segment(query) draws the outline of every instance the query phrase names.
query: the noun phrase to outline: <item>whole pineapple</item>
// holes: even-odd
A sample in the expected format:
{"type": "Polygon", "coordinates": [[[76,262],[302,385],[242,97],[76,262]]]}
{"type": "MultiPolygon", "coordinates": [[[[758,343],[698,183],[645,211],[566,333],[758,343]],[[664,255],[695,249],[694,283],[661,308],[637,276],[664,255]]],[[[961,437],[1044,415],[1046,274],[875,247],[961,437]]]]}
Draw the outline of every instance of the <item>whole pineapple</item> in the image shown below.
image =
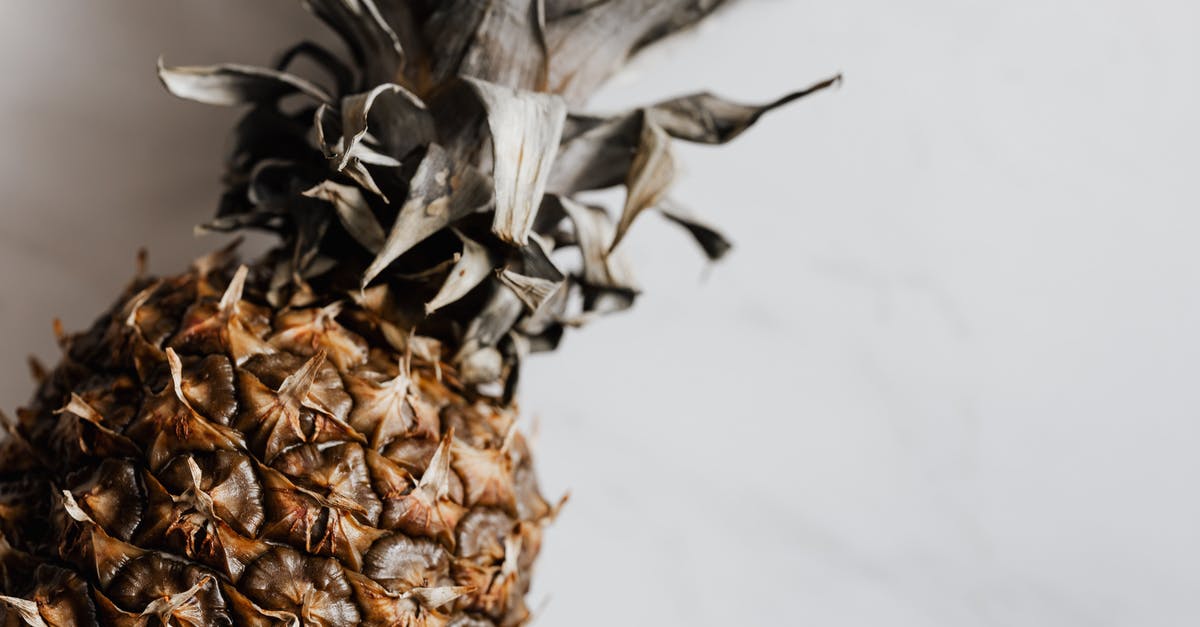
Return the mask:
{"type": "Polygon", "coordinates": [[[303,5],[335,29],[347,45],[352,64],[309,42],[287,50],[276,66],[159,67],[160,77],[171,93],[205,103],[247,106],[229,163],[226,194],[209,230],[265,229],[279,234],[280,244],[253,264],[240,265],[232,245],[199,260],[182,276],[137,278],[88,332],[60,336],[65,356],[42,380],[31,406],[19,411],[0,452],[0,606],[5,625],[519,625],[531,616],[524,601],[544,530],[558,508],[540,495],[512,399],[522,358],[555,347],[565,330],[597,314],[627,308],[637,293],[616,247],[637,215],[652,207],[687,228],[713,259],[729,249],[721,235],[672,207],[664,195],[674,174],[670,138],[717,144],[732,138],[772,107],[832,84],[832,79],[764,106],[745,106],[700,93],[605,118],[571,112],[612,72],[637,50],[708,15],[720,0],[449,0],[307,0],[303,5]],[[575,193],[620,185],[628,189],[619,218],[572,198],[575,193]],[[311,81],[288,70],[301,58],[322,76],[311,81]]]}

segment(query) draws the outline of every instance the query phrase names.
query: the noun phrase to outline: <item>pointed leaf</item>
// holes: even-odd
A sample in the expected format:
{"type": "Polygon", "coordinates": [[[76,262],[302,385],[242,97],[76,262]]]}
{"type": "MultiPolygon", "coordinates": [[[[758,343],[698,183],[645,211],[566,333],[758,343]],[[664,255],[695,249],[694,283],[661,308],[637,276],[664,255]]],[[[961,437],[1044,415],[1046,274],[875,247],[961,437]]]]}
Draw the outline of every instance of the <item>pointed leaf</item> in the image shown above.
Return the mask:
{"type": "Polygon", "coordinates": [[[423,102],[414,94],[394,82],[379,85],[367,92],[344,97],[341,102],[342,124],[342,136],[338,145],[334,147],[334,155],[338,159],[337,170],[343,169],[368,132],[369,119],[374,119],[375,135],[381,143],[383,152],[394,159],[402,158],[416,147],[430,143],[434,138],[433,121],[423,102]]]}
{"type": "Polygon", "coordinates": [[[535,311],[562,286],[561,282],[557,282],[541,278],[524,275],[504,268],[500,274],[500,280],[516,294],[530,311],[535,311]]]}
{"type": "Polygon", "coordinates": [[[364,274],[362,281],[364,287],[393,261],[413,246],[466,215],[488,204],[491,196],[486,178],[472,166],[456,162],[438,144],[432,144],[411,180],[408,196],[397,217],[382,248],[364,274]]]}
{"type": "Polygon", "coordinates": [[[841,76],[837,75],[802,90],[791,93],[769,103],[761,105],[749,105],[736,103],[706,92],[673,99],[658,104],[650,109],[652,120],[673,137],[687,141],[712,144],[726,143],[736,137],[756,122],[764,113],[840,83],[841,76]]]}
{"type": "Polygon", "coordinates": [[[523,310],[523,303],[512,290],[501,287],[496,289],[480,313],[471,322],[463,339],[463,353],[469,353],[483,346],[494,346],[513,327],[523,310]]]}
{"type": "Polygon", "coordinates": [[[544,191],[560,140],[566,113],[565,103],[557,96],[515,90],[475,79],[467,79],[479,95],[484,105],[492,138],[496,209],[492,230],[504,241],[518,245],[525,245],[544,191]]]}
{"type": "Polygon", "coordinates": [[[618,249],[608,253],[614,230],[609,214],[601,208],[586,206],[565,196],[557,199],[574,225],[577,242],[583,259],[584,271],[583,280],[593,286],[618,288],[634,291],[635,287],[627,266],[618,249]]]}
{"type": "Polygon", "coordinates": [[[286,72],[295,60],[301,58],[308,58],[315,64],[326,71],[334,81],[337,87],[336,93],[342,94],[350,92],[353,88],[354,71],[348,66],[335,54],[326,48],[310,41],[302,41],[290,47],[280,54],[275,64],[277,70],[286,72]]]}
{"type": "Polygon", "coordinates": [[[546,190],[553,193],[567,194],[579,191],[610,187],[624,182],[632,163],[642,122],[642,115],[639,111],[607,119],[570,116],[568,123],[569,128],[564,131],[564,141],[556,158],[546,190]]]}
{"type": "Polygon", "coordinates": [[[622,183],[630,170],[639,141],[643,114],[674,138],[693,142],[717,144],[732,140],[771,110],[837,84],[840,80],[840,75],[787,95],[765,105],[742,105],[705,93],[668,100],[640,110],[608,118],[570,114],[564,128],[562,146],[556,158],[547,189],[551,193],[566,194],[584,190],[601,189],[622,183]]]}
{"type": "Polygon", "coordinates": [[[390,201],[380,188],[369,171],[364,163],[356,158],[352,158],[343,173],[360,185],[364,189],[376,195],[385,203],[390,203],[390,201]]]}
{"type": "Polygon", "coordinates": [[[385,11],[372,0],[302,0],[303,6],[337,32],[350,49],[358,66],[364,68],[366,82],[373,85],[393,80],[405,62],[404,48],[399,36],[387,18],[395,11],[390,6],[398,3],[383,3],[389,10],[385,11]]]}
{"type": "Polygon", "coordinates": [[[693,216],[681,207],[669,202],[659,203],[658,211],[671,221],[678,224],[690,232],[710,260],[716,261],[723,257],[733,246],[719,231],[693,216]]]}
{"type": "Polygon", "coordinates": [[[528,245],[520,249],[520,258],[515,264],[511,264],[500,272],[500,278],[503,283],[514,291],[531,312],[537,312],[544,302],[551,297],[562,287],[564,277],[548,256],[538,238],[535,236],[530,238],[528,245]]]}
{"type": "Polygon", "coordinates": [[[489,3],[475,0],[442,0],[435,5],[436,7],[422,26],[422,30],[429,44],[429,63],[432,83],[438,84],[458,75],[462,60],[466,54],[469,47],[479,31],[479,27],[488,12],[489,3]]]}
{"type": "Polygon", "coordinates": [[[590,2],[575,0],[548,0],[546,6],[546,37],[550,59],[549,90],[561,94],[572,103],[582,102],[606,79],[640,49],[664,37],[689,26],[715,9],[724,0],[605,0],[590,2]]]}
{"type": "Polygon", "coordinates": [[[614,249],[621,241],[634,220],[643,210],[656,204],[663,196],[673,181],[676,173],[674,160],[670,150],[670,139],[664,131],[646,117],[643,124],[638,150],[626,181],[627,194],[625,203],[610,250],[614,249]]]}
{"type": "Polygon", "coordinates": [[[458,72],[462,75],[480,79],[496,84],[543,92],[548,76],[548,60],[543,31],[543,8],[541,0],[496,0],[490,3],[462,59],[458,72]]]}
{"type": "Polygon", "coordinates": [[[305,196],[321,199],[332,204],[341,223],[349,234],[369,251],[377,254],[385,242],[385,234],[370,207],[359,190],[353,187],[338,184],[327,180],[304,192],[305,196]]]}
{"type": "Polygon", "coordinates": [[[455,233],[463,243],[463,249],[460,257],[451,270],[440,290],[434,298],[425,305],[425,310],[428,315],[443,307],[460,299],[488,277],[494,266],[493,258],[486,247],[472,240],[456,230],[455,233]]]}
{"type": "Polygon", "coordinates": [[[158,63],[158,76],[168,91],[178,97],[212,105],[229,106],[277,100],[281,97],[297,93],[304,94],[320,102],[328,101],[330,97],[323,89],[312,83],[296,76],[266,68],[234,64],[206,66],[185,66],[167,67],[160,56],[158,63]]]}

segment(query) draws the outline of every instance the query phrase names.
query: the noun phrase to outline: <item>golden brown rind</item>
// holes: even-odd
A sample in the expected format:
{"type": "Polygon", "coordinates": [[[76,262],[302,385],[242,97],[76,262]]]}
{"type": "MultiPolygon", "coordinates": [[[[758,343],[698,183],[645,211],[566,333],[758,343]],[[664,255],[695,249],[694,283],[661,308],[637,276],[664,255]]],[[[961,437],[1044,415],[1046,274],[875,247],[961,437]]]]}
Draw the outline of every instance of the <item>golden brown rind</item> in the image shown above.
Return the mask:
{"type": "Polygon", "coordinates": [[[387,317],[349,299],[278,310],[265,303],[260,268],[212,267],[211,260],[185,275],[157,280],[140,278],[89,331],[64,338],[63,362],[45,374],[34,401],[10,427],[0,457],[0,624],[67,625],[257,625],[518,625],[530,616],[524,602],[543,527],[554,510],[539,494],[513,408],[463,387],[452,366],[426,357],[454,353],[434,340],[381,332],[387,317]]]}

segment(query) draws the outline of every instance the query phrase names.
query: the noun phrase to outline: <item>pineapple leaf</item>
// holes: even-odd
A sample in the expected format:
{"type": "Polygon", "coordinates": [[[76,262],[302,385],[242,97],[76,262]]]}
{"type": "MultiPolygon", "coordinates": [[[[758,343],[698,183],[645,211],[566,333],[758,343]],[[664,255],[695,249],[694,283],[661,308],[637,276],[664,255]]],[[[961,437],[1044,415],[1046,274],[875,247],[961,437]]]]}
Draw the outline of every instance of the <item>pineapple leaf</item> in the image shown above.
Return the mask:
{"type": "Polygon", "coordinates": [[[603,208],[586,206],[568,197],[553,197],[559,202],[574,225],[574,230],[583,260],[583,281],[591,286],[630,290],[634,289],[632,278],[619,250],[608,253],[615,229],[607,212],[603,208]]]}
{"type": "Polygon", "coordinates": [[[457,228],[453,231],[463,243],[462,253],[451,270],[444,283],[434,298],[425,305],[426,315],[430,314],[443,307],[460,299],[486,279],[494,266],[493,257],[487,248],[464,235],[457,228]]]}
{"type": "Polygon", "coordinates": [[[555,162],[547,187],[553,193],[566,194],[587,190],[607,188],[623,182],[631,166],[642,121],[638,111],[609,119],[572,115],[568,117],[563,143],[555,162]]]}
{"type": "Polygon", "coordinates": [[[341,102],[342,124],[342,138],[332,151],[339,171],[343,169],[358,147],[366,155],[378,154],[373,150],[361,146],[368,133],[368,123],[374,106],[378,141],[389,159],[401,159],[416,147],[430,144],[434,138],[433,122],[423,102],[414,94],[397,84],[387,83],[376,86],[369,91],[344,97],[341,102]]]}
{"type": "Polygon", "coordinates": [[[536,312],[548,298],[561,288],[564,276],[549,258],[538,238],[535,236],[530,238],[528,244],[519,250],[520,258],[513,260],[499,272],[500,281],[514,291],[531,312],[536,312]]]}
{"type": "MultiPolygon", "coordinates": [[[[544,0],[499,0],[491,4],[476,28],[474,38],[463,56],[457,71],[462,75],[484,80],[495,84],[520,86],[544,92],[549,72],[549,57],[545,39],[544,0]]],[[[460,0],[449,4],[481,4],[474,0],[460,0]]],[[[448,6],[445,11],[461,11],[461,8],[448,6]]]]}
{"type": "Polygon", "coordinates": [[[664,130],[647,117],[643,117],[643,122],[639,145],[626,180],[627,194],[625,204],[609,251],[616,248],[638,215],[646,209],[658,203],[673,182],[676,174],[676,167],[670,147],[670,139],[664,130]]]}
{"type": "Polygon", "coordinates": [[[324,47],[309,41],[303,41],[287,49],[280,54],[274,68],[285,73],[295,60],[299,58],[308,58],[319,67],[325,70],[334,81],[337,88],[337,93],[348,93],[354,90],[354,71],[333,53],[324,47]]]}
{"type": "Polygon", "coordinates": [[[372,0],[301,0],[302,5],[338,33],[349,48],[357,65],[363,69],[365,82],[372,85],[391,81],[398,70],[405,65],[405,51],[399,36],[392,24],[403,22],[404,14],[400,2],[383,2],[383,9],[372,0]]]}
{"type": "Polygon", "coordinates": [[[470,213],[489,205],[492,197],[486,178],[472,166],[456,161],[439,144],[430,144],[429,148],[412,178],[407,198],[381,249],[362,277],[361,285],[365,287],[393,261],[418,243],[470,213]]]}
{"type": "Polygon", "coordinates": [[[272,102],[293,94],[303,94],[321,102],[329,100],[330,96],[320,87],[308,81],[290,74],[266,68],[234,64],[227,64],[207,66],[183,66],[167,67],[160,56],[158,63],[158,75],[165,88],[175,96],[211,105],[230,106],[252,103],[272,102]]]}
{"type": "Polygon", "coordinates": [[[333,206],[340,221],[350,235],[365,248],[372,253],[378,253],[385,241],[385,234],[383,230],[361,192],[355,187],[337,184],[331,181],[325,181],[304,192],[305,196],[325,200],[333,206]]]}
{"type": "Polygon", "coordinates": [[[670,221],[680,225],[691,234],[710,260],[714,261],[718,260],[731,250],[732,245],[719,231],[690,214],[686,209],[668,199],[657,206],[658,211],[670,221]]]}
{"type": "Polygon", "coordinates": [[[548,0],[546,7],[546,41],[551,60],[548,89],[561,94],[572,104],[581,102],[635,53],[650,44],[675,32],[686,28],[716,9],[725,0],[548,0]]]}
{"type": "Polygon", "coordinates": [[[464,337],[462,354],[469,354],[483,347],[494,346],[513,326],[522,313],[524,305],[515,292],[498,284],[500,280],[496,279],[492,282],[495,289],[478,316],[472,320],[464,337]]]}
{"type": "Polygon", "coordinates": [[[842,79],[840,74],[798,91],[787,94],[769,103],[761,105],[748,105],[732,102],[707,92],[690,95],[662,102],[649,109],[654,122],[675,138],[698,143],[721,144],[732,140],[756,122],[765,113],[804,97],[839,84],[842,79]]]}
{"type": "Polygon", "coordinates": [[[501,239],[509,243],[525,246],[559,145],[567,107],[560,97],[513,89],[476,79],[466,79],[479,95],[486,111],[488,125],[491,132],[496,203],[493,230],[501,239]]]}

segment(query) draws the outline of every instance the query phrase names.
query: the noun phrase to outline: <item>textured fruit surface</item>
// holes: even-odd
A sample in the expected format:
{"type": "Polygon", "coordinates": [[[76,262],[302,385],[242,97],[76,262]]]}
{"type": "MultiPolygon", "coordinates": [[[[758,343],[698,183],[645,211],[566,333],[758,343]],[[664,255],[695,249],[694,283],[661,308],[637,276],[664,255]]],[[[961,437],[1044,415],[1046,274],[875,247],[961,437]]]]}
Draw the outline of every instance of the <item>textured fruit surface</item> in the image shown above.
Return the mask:
{"type": "Polygon", "coordinates": [[[436,340],[409,334],[389,321],[386,287],[279,309],[268,306],[262,294],[266,270],[234,266],[216,254],[181,276],[164,279],[139,278],[88,332],[61,338],[65,356],[43,379],[34,402],[12,422],[0,458],[0,579],[2,624],[63,625],[517,625],[529,618],[523,600],[544,529],[555,509],[540,496],[514,407],[462,384],[436,340]]]}

